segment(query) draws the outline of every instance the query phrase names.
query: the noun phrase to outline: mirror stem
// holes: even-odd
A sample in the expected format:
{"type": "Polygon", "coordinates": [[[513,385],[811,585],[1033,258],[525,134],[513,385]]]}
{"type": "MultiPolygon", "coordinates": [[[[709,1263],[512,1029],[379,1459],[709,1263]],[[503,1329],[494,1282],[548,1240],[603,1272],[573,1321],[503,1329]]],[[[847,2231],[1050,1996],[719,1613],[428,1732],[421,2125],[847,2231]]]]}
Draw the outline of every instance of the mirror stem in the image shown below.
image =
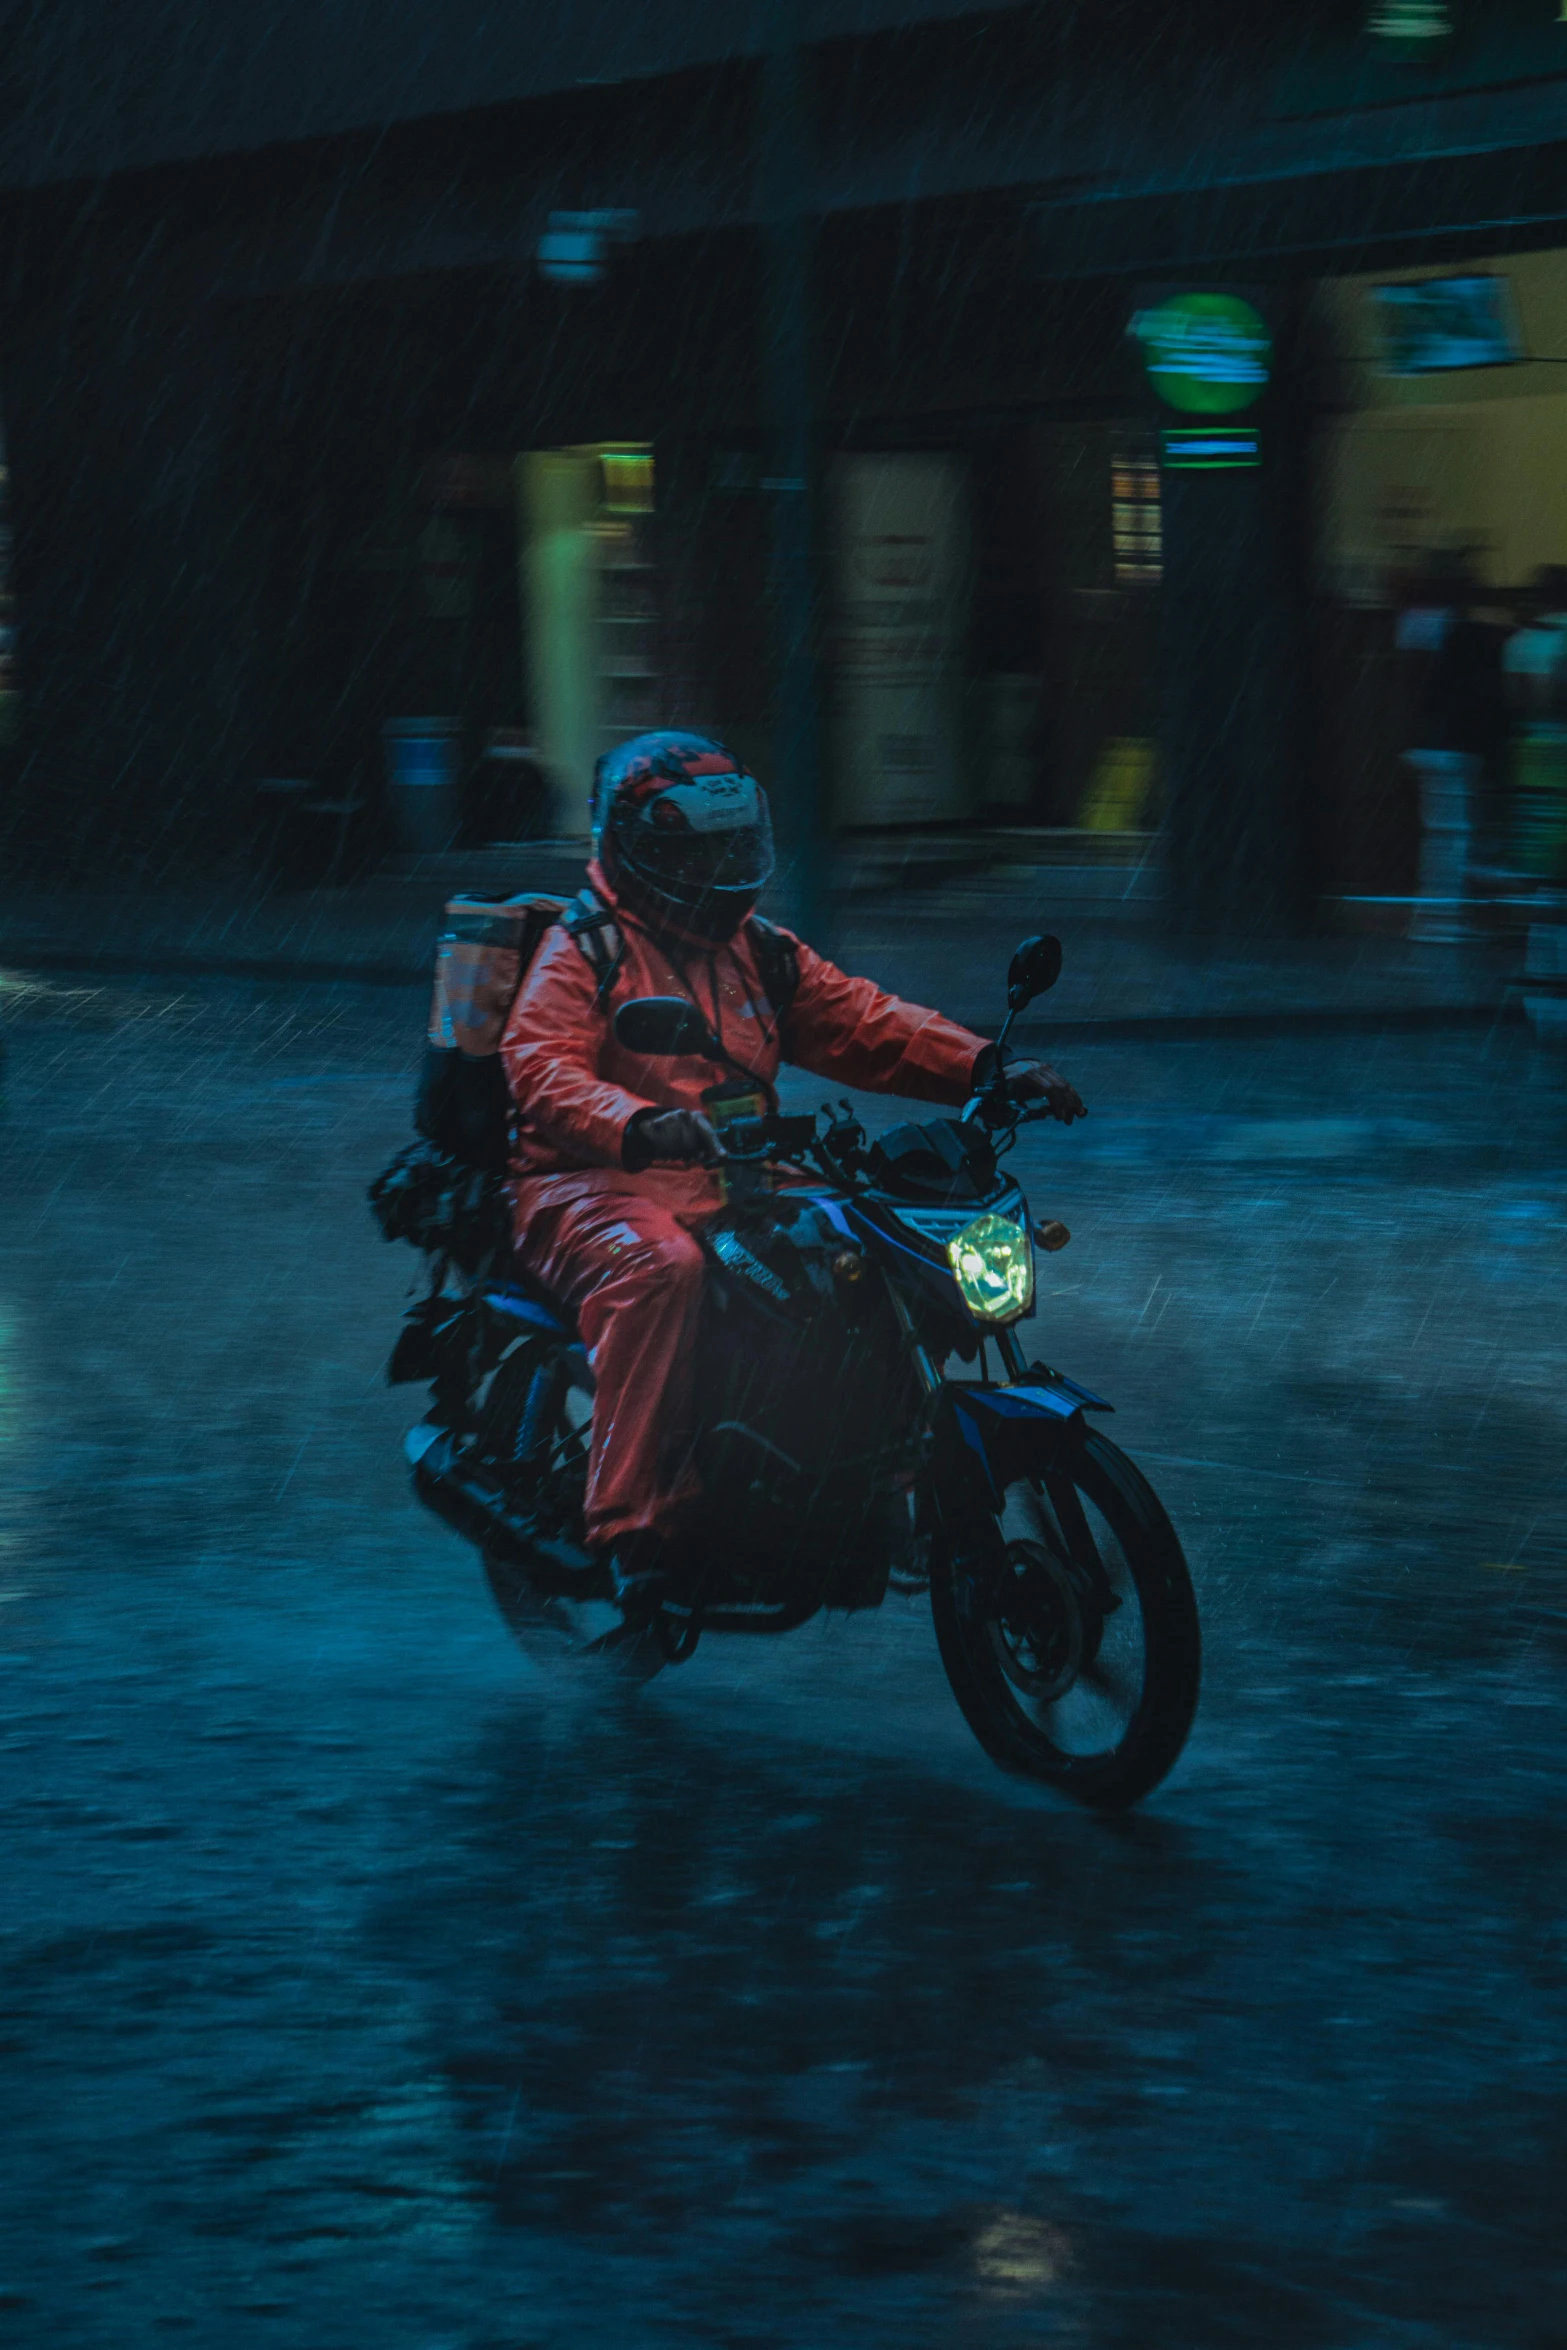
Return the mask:
{"type": "MultiPolygon", "coordinates": [[[[994,1077],[991,1084],[999,1084],[1002,1073],[1005,1050],[1010,1030],[1016,1015],[1015,1009],[1010,1008],[994,1046],[996,1057],[994,1077]]],[[[975,1094],[963,1112],[960,1123],[965,1124],[976,1121],[989,1091],[988,1087],[985,1093],[975,1094]]]]}

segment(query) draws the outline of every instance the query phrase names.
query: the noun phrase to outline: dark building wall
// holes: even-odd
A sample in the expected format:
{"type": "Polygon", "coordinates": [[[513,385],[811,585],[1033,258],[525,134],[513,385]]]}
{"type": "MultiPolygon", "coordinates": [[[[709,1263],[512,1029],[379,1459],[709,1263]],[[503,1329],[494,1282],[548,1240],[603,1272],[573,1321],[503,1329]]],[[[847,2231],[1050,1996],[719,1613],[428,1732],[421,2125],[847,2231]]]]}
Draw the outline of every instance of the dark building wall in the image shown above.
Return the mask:
{"type": "MultiPolygon", "coordinates": [[[[236,306],[254,379],[264,387],[264,418],[251,455],[272,529],[262,634],[271,764],[337,781],[374,781],[384,717],[415,708],[462,709],[475,726],[525,721],[519,647],[492,646],[486,674],[458,674],[437,647],[421,603],[419,535],[431,509],[427,485],[443,454],[474,454],[495,478],[487,519],[472,522],[490,573],[517,558],[504,469],[518,451],[610,439],[651,440],[659,446],[660,508],[678,496],[681,517],[702,499],[711,442],[755,410],[754,273],[718,239],[696,254],[650,247],[615,285],[567,292],[498,272],[464,273],[236,306]]],[[[700,585],[710,599],[717,572],[708,566],[700,585]]],[[[502,582],[485,589],[500,611],[502,582]]]]}
{"type": "Polygon", "coordinates": [[[234,339],[221,319],[193,312],[153,278],[118,304],[95,300],[92,283],[78,282],[62,300],[33,309],[6,346],[6,423],[14,480],[15,553],[25,720],[22,750],[6,801],[6,833],[45,844],[69,866],[100,868],[185,860],[196,821],[209,842],[223,830],[254,772],[260,717],[253,660],[266,522],[251,498],[246,461],[255,417],[234,339]]]}
{"type": "Polygon", "coordinates": [[[1170,897],[1181,919],[1194,928],[1269,928],[1299,909],[1304,786],[1309,767],[1302,738],[1301,630],[1271,482],[1245,472],[1175,472],[1166,474],[1159,743],[1164,781],[1166,867],[1170,897]]]}
{"type": "MultiPolygon", "coordinates": [[[[660,439],[693,580],[722,545],[754,567],[758,513],[713,501],[705,470],[715,440],[759,440],[763,416],[753,144],[760,9],[531,8],[482,37],[478,6],[354,10],[92,9],[62,0],[53,11],[10,11],[25,72],[12,80],[11,198],[0,210],[31,806],[92,841],[207,854],[246,778],[283,763],[362,773],[409,646],[408,550],[387,545],[378,503],[435,448],[521,448],[612,434],[660,439]],[[645,232],[594,291],[541,287],[532,268],[539,225],[556,203],[635,205],[645,232]]],[[[974,447],[991,492],[1032,418],[1115,416],[1131,402],[1121,335],[1132,273],[1294,275],[1380,250],[1443,249],[1512,206],[1544,238],[1567,216],[1558,87],[1567,30],[1512,11],[1512,49],[1465,36],[1435,74],[1377,82],[1340,9],[1284,19],[1222,1],[1107,0],[1099,11],[871,5],[801,10],[812,57],[813,152],[801,164],[821,228],[816,316],[820,413],[828,442],[974,447]]],[[[1268,670],[1214,639],[1164,719],[1266,765],[1260,730],[1290,726],[1288,691],[1261,691],[1239,731],[1233,682],[1268,670]]],[[[702,648],[695,630],[682,692],[761,726],[755,646],[702,648]]]]}
{"type": "MultiPolygon", "coordinates": [[[[10,0],[0,13],[8,91],[0,185],[37,186],[223,153],[237,153],[581,89],[647,79],[760,55],[779,12],[774,0],[686,0],[660,7],[643,0],[533,0],[503,8],[488,0],[271,0],[259,10],[224,0],[10,0]]],[[[997,14],[993,0],[794,0],[789,10],[801,41],[841,40],[938,21],[997,14]]]]}
{"type": "MultiPolygon", "coordinates": [[[[759,760],[767,757],[766,496],[714,486],[714,450],[739,448],[764,472],[759,275],[754,237],[744,230],[641,243],[618,255],[601,287],[549,287],[530,269],[457,270],[228,298],[199,265],[200,235],[156,241],[132,208],[77,232],[65,301],[39,272],[16,311],[5,382],[17,482],[28,825],[60,852],[105,859],[210,861],[231,851],[256,778],[298,773],[340,792],[376,786],[383,718],[412,706],[452,707],[451,683],[433,676],[419,608],[417,478],[438,451],[493,453],[616,437],[654,441],[678,639],[669,682],[686,715],[724,726],[759,760]]],[[[1007,427],[1008,409],[1125,397],[1117,297],[1039,286],[1018,225],[963,207],[832,223],[819,254],[820,431],[827,444],[970,449],[1001,500],[1027,485],[1021,426],[1007,427]]],[[[520,720],[522,711],[490,705],[485,722],[520,720]]]]}
{"type": "Polygon", "coordinates": [[[990,187],[1030,188],[1049,209],[1182,196],[1199,187],[1264,184],[1528,146],[1560,135],[1567,27],[1545,0],[1490,0],[1458,10],[1459,35],[1431,66],[1394,65],[1365,34],[1371,0],[1317,0],[1285,12],[1236,0],[1102,0],[1094,9],[936,0],[694,0],[663,10],[632,0],[539,0],[505,11],[474,0],[283,0],[257,11],[230,0],[0,0],[0,189],[39,189],[216,157],[338,142],[356,178],[372,147],[406,170],[402,129],[448,123],[459,145],[485,145],[484,114],[514,134],[517,177],[541,182],[574,144],[583,187],[557,200],[589,202],[595,167],[613,179],[614,145],[581,134],[617,87],[643,87],[681,135],[683,168],[647,189],[649,224],[660,233],[700,225],[692,204],[734,203],[733,186],[703,183],[702,150],[711,130],[704,87],[747,71],[785,18],[810,51],[820,142],[814,196],[824,210],[990,187]],[[506,113],[531,101],[536,111],[512,125],[506,113]]]}

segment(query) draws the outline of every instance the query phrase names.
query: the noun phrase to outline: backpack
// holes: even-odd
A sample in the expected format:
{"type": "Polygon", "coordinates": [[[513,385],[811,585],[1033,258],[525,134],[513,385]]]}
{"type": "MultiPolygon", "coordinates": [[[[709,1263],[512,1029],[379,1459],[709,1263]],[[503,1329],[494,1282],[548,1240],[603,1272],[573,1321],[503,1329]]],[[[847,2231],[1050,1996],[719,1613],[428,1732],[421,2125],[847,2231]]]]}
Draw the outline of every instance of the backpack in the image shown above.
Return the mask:
{"type": "MultiPolygon", "coordinates": [[[[509,1163],[513,1109],[499,1047],[515,998],[545,935],[559,924],[575,939],[596,976],[596,1004],[605,1009],[624,959],[624,942],[613,911],[587,887],[573,899],[528,894],[493,899],[467,892],[447,902],[448,929],[438,943],[428,1038],[415,1106],[415,1127],[429,1142],[469,1166],[500,1174],[509,1163]]],[[[754,914],[746,927],[769,1006],[780,1021],[786,1016],[800,979],[794,943],[754,914]]]]}

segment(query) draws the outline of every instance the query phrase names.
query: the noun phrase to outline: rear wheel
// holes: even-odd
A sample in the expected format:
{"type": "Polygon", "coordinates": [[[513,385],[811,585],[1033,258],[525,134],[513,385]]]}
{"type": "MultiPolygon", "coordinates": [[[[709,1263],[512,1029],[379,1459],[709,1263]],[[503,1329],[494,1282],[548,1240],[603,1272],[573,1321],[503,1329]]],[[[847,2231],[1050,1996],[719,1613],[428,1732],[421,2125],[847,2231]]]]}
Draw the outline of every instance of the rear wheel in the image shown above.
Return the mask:
{"type": "Polygon", "coordinates": [[[1002,1766],[1056,1785],[1079,1801],[1106,1809],[1125,1808],[1160,1783],[1182,1750],[1197,1705],[1201,1640],[1195,1600],[1179,1540],[1152,1489],[1131,1461],[1092,1428],[1069,1459],[1058,1456],[1006,1490],[1001,1509],[932,1561],[931,1592],[938,1646],[958,1703],[980,1742],[1002,1766]]]}
{"type": "Polygon", "coordinates": [[[554,1662],[618,1628],[621,1616],[610,1595],[607,1575],[588,1573],[579,1580],[569,1562],[582,1543],[582,1508],[591,1435],[592,1393],[576,1350],[559,1346],[521,1359],[510,1382],[497,1381],[486,1404],[484,1440],[489,1459],[536,1524],[542,1548],[534,1559],[519,1558],[511,1549],[486,1545],[482,1552],[486,1581],[500,1614],[521,1648],[537,1662],[554,1662]],[[566,1564],[547,1554],[556,1545],[566,1564]]]}

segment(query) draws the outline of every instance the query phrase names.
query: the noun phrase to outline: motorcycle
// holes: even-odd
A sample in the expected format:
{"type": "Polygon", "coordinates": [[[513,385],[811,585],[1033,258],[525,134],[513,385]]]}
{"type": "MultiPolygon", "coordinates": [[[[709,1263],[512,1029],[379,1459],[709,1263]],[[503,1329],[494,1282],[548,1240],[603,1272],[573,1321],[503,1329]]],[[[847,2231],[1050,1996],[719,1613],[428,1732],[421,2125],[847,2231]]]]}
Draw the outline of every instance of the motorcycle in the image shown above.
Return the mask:
{"type": "MultiPolygon", "coordinates": [[[[696,1462],[704,1500],[651,1625],[594,1632],[612,1601],[607,1565],[583,1546],[582,1513],[593,1404],[593,1373],[568,1311],[517,1268],[503,1234],[498,1187],[445,1161],[445,1207],[420,1230],[378,1200],[383,1227],[440,1251],[434,1285],[405,1327],[388,1375],[431,1378],[432,1410],[405,1440],[416,1495],[477,1547],[501,1614],[526,1647],[619,1655],[642,1674],[689,1659],[704,1634],[782,1634],[827,1609],[874,1610],[892,1592],[928,1591],[939,1652],[959,1708],[994,1761],[1097,1808],[1125,1808],[1154,1788],[1177,1760],[1197,1706],[1199,1617],[1181,1544],[1149,1483],[1095,1422],[1114,1407],[1064,1373],[1024,1353],[1017,1327],[1035,1311],[1035,1247],[1064,1244],[1064,1226],[1039,1226],[1002,1162],[1021,1127],[1047,1111],[1010,1102],[1003,1079],[1011,1023],[1060,973],[1059,941],[1025,940],[1008,969],[1008,1014],[984,1082],[959,1116],[897,1126],[872,1143],[847,1103],[804,1117],[770,1111],[723,1125],[725,1201],[700,1231],[707,1267],[697,1352],[696,1462]]],[[[617,1040],[645,1057],[712,1054],[705,1018],[687,998],[637,998],[614,1013],[617,1040]]]]}

